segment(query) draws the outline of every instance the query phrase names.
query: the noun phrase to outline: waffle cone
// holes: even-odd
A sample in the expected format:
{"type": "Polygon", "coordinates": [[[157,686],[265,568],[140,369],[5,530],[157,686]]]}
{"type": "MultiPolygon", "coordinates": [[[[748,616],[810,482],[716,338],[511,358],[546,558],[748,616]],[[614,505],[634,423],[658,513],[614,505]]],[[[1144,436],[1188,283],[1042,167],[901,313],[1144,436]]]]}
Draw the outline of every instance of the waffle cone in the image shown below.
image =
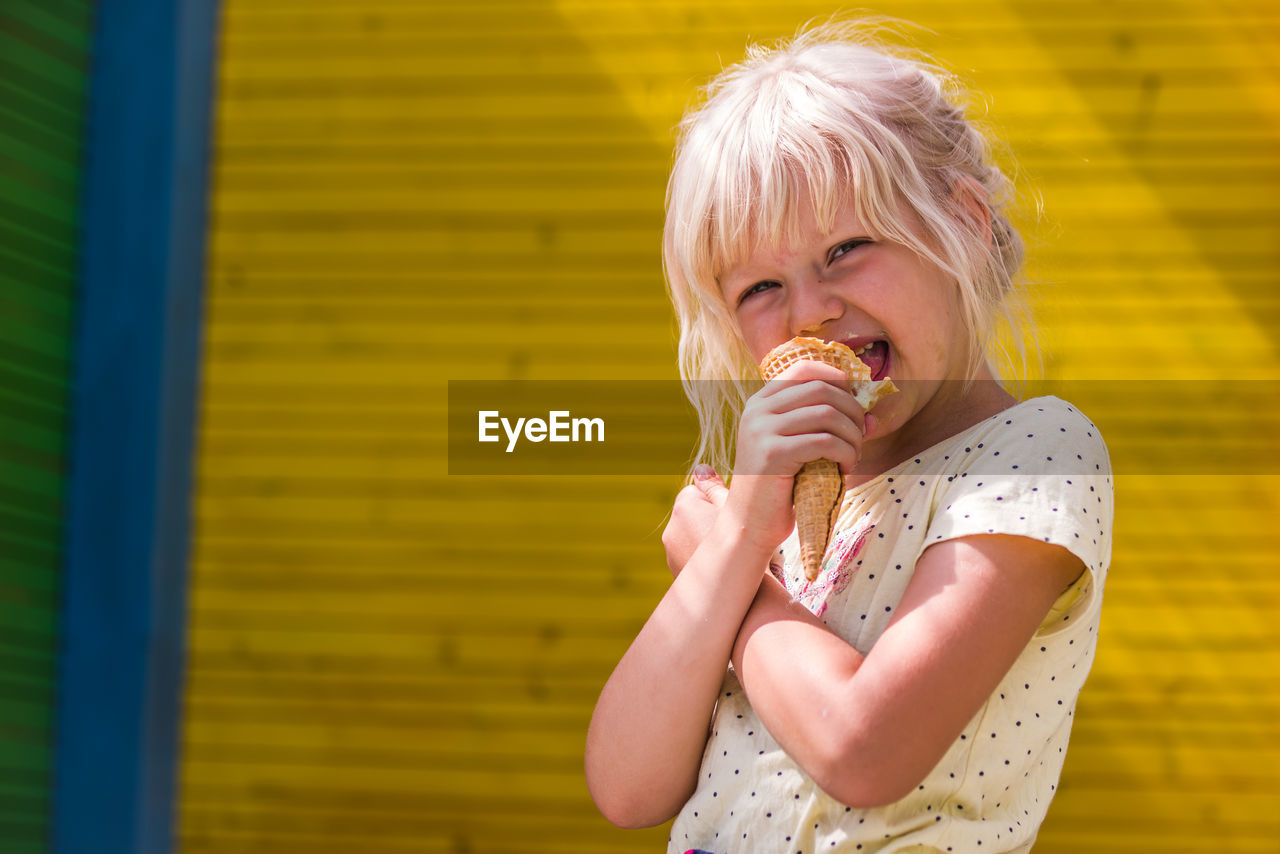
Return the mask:
{"type": "MultiPolygon", "coordinates": [[[[810,581],[816,580],[844,493],[844,481],[837,464],[831,460],[821,459],[806,463],[796,475],[793,491],[797,530],[805,576],[810,581]]],[[[798,337],[776,347],[765,356],[760,365],[761,373],[765,380],[773,379],[787,367],[799,360],[817,360],[842,369],[850,381],[855,397],[863,408],[869,410],[879,399],[897,390],[889,378],[872,382],[870,369],[856,357],[851,349],[842,344],[809,337],[798,337]]]]}

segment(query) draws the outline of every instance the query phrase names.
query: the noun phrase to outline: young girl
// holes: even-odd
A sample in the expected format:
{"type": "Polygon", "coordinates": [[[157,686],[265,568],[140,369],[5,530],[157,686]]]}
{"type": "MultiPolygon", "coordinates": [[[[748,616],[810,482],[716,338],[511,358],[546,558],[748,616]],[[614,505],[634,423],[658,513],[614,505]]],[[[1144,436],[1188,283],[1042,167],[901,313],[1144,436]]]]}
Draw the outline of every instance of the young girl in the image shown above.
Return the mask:
{"type": "Polygon", "coordinates": [[[756,49],[712,83],[705,103],[686,118],[670,181],[664,253],[671,293],[680,320],[680,367],[703,423],[702,464],[677,499],[663,540],[674,581],[606,684],[594,712],[586,748],[587,785],[604,816],[620,826],[650,826],[673,818],[670,852],[1027,851],[1034,840],[1060,775],[1075,702],[1093,658],[1102,587],[1109,562],[1112,494],[1107,452],[1096,428],[1069,404],[1050,396],[1019,403],[1001,388],[988,361],[999,320],[1010,314],[1022,244],[1000,210],[1009,182],[986,158],[985,142],[948,98],[939,71],[861,42],[856,25],[827,25],[773,51],[756,49]],[[806,582],[794,543],[791,480],[806,460],[838,461],[848,485],[820,576],[806,582]],[[900,390],[863,413],[839,370],[817,362],[799,362],[762,388],[756,364],[771,348],[799,334],[849,344],[878,377],[891,376],[900,390]],[[728,469],[735,473],[727,489],[713,468],[728,469]]]}

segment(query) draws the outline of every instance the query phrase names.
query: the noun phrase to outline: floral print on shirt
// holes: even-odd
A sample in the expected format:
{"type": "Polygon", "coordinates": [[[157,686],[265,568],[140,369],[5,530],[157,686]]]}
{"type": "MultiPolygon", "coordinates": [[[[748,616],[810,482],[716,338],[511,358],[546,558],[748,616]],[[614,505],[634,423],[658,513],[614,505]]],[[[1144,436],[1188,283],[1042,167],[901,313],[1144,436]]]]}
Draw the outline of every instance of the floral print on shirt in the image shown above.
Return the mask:
{"type": "Polygon", "coordinates": [[[807,581],[802,573],[796,577],[796,586],[789,590],[794,598],[802,603],[816,616],[821,617],[826,611],[828,598],[842,591],[848,584],[857,569],[855,559],[864,546],[867,537],[874,528],[875,524],[866,524],[837,533],[833,542],[829,545],[818,577],[812,582],[807,581]]]}

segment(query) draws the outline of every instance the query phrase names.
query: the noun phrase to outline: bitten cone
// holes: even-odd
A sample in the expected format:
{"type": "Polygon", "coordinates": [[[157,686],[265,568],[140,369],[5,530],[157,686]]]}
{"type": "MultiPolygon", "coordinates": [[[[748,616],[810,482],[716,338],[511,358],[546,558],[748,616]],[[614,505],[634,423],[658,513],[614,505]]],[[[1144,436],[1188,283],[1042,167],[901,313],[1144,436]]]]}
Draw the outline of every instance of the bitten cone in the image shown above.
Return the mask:
{"type": "MultiPolygon", "coordinates": [[[[823,458],[805,464],[796,475],[793,490],[797,530],[805,576],[810,581],[817,580],[824,554],[844,493],[844,481],[837,463],[823,458]]],[[[760,371],[765,380],[773,379],[791,364],[803,359],[820,361],[841,368],[849,379],[856,398],[864,409],[869,410],[880,398],[897,390],[889,378],[872,382],[870,369],[845,345],[810,337],[797,337],[771,350],[760,363],[760,371]]]]}

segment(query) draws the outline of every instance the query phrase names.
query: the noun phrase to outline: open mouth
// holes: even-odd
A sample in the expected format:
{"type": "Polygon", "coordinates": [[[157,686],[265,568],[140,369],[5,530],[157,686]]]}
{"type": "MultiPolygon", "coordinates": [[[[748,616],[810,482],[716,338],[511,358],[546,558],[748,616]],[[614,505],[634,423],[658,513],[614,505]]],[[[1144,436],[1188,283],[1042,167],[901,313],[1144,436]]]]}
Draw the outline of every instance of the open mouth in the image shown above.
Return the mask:
{"type": "Polygon", "coordinates": [[[887,342],[883,340],[876,340],[855,349],[854,354],[870,369],[873,381],[878,381],[884,378],[888,371],[889,365],[889,348],[887,342]]]}

